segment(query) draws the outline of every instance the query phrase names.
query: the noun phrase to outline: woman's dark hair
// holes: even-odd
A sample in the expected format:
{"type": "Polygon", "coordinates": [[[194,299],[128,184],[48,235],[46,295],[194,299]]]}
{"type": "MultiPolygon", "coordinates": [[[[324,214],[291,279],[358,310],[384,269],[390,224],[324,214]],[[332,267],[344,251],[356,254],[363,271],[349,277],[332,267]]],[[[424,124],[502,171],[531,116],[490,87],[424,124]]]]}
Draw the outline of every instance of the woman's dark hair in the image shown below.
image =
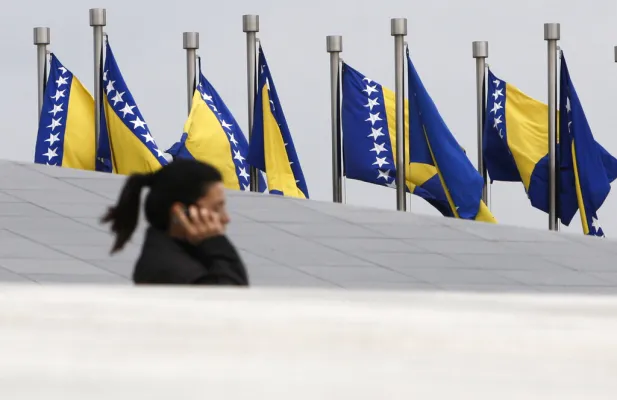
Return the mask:
{"type": "Polygon", "coordinates": [[[150,225],[161,230],[167,230],[169,226],[170,210],[173,204],[177,202],[189,205],[195,203],[198,199],[206,194],[211,184],[223,181],[219,171],[210,165],[194,160],[177,159],[153,173],[145,174],[132,174],[127,180],[116,205],[110,208],[100,221],[104,223],[111,223],[111,229],[116,237],[111,252],[120,251],[130,239],[137,225],[139,215],[141,192],[144,187],[150,188],[145,205],[145,212],[146,218],[150,225]]]}

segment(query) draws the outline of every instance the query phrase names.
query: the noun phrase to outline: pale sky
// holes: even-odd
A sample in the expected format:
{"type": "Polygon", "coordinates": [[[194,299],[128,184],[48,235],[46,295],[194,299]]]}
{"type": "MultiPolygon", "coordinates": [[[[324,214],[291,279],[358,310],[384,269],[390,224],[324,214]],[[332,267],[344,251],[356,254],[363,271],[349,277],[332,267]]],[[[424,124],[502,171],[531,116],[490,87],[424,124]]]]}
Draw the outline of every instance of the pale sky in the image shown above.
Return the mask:
{"type": "MultiPolygon", "coordinates": [[[[408,17],[408,37],[412,58],[425,85],[447,123],[475,165],[477,159],[476,136],[475,67],[471,47],[472,40],[489,40],[489,63],[496,74],[541,101],[547,101],[546,43],[543,38],[544,22],[561,22],[561,46],[567,57],[570,72],[595,137],[608,151],[617,156],[614,118],[617,102],[617,66],[614,62],[613,48],[617,43],[617,1],[530,0],[507,1],[469,0],[384,0],[380,2],[361,0],[316,0],[300,2],[285,0],[237,0],[213,3],[200,0],[181,0],[170,2],[103,0],[97,1],[35,0],[6,3],[0,16],[3,89],[0,104],[3,127],[1,135],[0,158],[32,162],[37,129],[36,54],[32,41],[32,27],[50,26],[52,38],[50,49],[92,92],[93,74],[92,32],[87,14],[90,7],[107,8],[107,33],[125,79],[157,143],[164,149],[179,139],[186,116],[186,59],[182,44],[182,31],[199,31],[203,71],[247,132],[246,42],[242,27],[242,14],[260,14],[261,38],[313,200],[331,201],[331,175],[329,81],[329,59],[325,45],[326,35],[343,34],[345,62],[386,86],[393,87],[394,75],[393,39],[390,35],[390,17],[408,17]]],[[[497,183],[491,189],[491,208],[499,223],[547,229],[548,215],[531,208],[521,184],[497,183]]],[[[394,190],[347,180],[347,203],[395,209],[394,190]]],[[[598,215],[608,238],[617,238],[617,194],[611,193],[598,215]]],[[[429,204],[414,196],[411,212],[437,214],[429,204]]],[[[566,231],[582,232],[578,215],[566,231]]]]}

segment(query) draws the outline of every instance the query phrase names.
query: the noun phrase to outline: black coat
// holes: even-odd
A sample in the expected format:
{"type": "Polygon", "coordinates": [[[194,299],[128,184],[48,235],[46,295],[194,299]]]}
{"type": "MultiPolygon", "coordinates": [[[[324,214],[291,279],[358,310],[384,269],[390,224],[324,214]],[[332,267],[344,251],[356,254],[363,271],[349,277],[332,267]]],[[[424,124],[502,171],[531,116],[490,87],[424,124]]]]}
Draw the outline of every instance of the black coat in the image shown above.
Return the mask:
{"type": "Polygon", "coordinates": [[[132,280],[137,284],[191,284],[249,286],[246,270],[235,248],[225,236],[214,237],[206,240],[197,246],[175,240],[167,235],[166,233],[150,227],[147,232],[142,248],[141,254],[136,264],[132,280]]]}

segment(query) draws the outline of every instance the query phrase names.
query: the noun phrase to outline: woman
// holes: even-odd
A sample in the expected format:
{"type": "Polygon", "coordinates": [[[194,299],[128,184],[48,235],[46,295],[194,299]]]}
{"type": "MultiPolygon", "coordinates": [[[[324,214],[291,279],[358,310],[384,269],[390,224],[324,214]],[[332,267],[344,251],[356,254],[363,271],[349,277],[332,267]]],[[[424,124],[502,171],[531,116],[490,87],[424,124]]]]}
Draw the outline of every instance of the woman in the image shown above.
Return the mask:
{"type": "Polygon", "coordinates": [[[121,193],[117,204],[109,209],[102,222],[111,224],[111,229],[116,238],[111,253],[121,250],[130,239],[138,222],[141,192],[144,187],[150,187],[145,203],[145,215],[149,225],[143,246],[133,274],[133,281],[137,284],[192,284],[248,286],[249,282],[245,268],[236,250],[224,234],[230,219],[226,209],[225,192],[221,174],[212,166],[193,160],[177,160],[153,173],[147,174],[135,174],[129,177],[121,193]]]}

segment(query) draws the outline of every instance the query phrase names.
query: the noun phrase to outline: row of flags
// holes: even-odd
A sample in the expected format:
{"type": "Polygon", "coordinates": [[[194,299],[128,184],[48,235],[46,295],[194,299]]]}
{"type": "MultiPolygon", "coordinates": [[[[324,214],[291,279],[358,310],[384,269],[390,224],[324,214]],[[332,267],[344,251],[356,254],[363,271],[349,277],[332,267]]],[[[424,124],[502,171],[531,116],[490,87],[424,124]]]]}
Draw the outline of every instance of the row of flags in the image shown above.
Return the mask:
{"type": "MultiPolygon", "coordinates": [[[[202,73],[200,62],[191,109],[179,141],[164,152],[158,147],[121,73],[108,41],[105,42],[102,75],[103,101],[101,115],[101,132],[96,155],[94,123],[94,99],[72,73],[52,53],[50,71],[40,120],[35,156],[36,163],[123,174],[154,171],[174,159],[191,158],[207,162],[221,170],[226,188],[247,191],[250,187],[250,168],[258,168],[258,191],[285,196],[309,199],[308,187],[262,46],[258,46],[257,85],[251,141],[247,140],[240,126],[218,92],[202,73]]],[[[493,223],[497,221],[482,200],[484,181],[444,121],[423,83],[407,50],[409,99],[405,101],[406,190],[425,200],[444,216],[493,223]]],[[[522,183],[533,207],[548,212],[548,107],[488,71],[487,105],[483,149],[485,161],[491,180],[522,183]]],[[[596,213],[610,191],[610,184],[617,176],[617,160],[594,140],[563,58],[561,58],[558,211],[561,222],[568,225],[579,210],[585,234],[603,236],[596,213]]],[[[395,93],[343,62],[341,73],[341,117],[344,175],[348,178],[396,189],[395,93]]]]}

